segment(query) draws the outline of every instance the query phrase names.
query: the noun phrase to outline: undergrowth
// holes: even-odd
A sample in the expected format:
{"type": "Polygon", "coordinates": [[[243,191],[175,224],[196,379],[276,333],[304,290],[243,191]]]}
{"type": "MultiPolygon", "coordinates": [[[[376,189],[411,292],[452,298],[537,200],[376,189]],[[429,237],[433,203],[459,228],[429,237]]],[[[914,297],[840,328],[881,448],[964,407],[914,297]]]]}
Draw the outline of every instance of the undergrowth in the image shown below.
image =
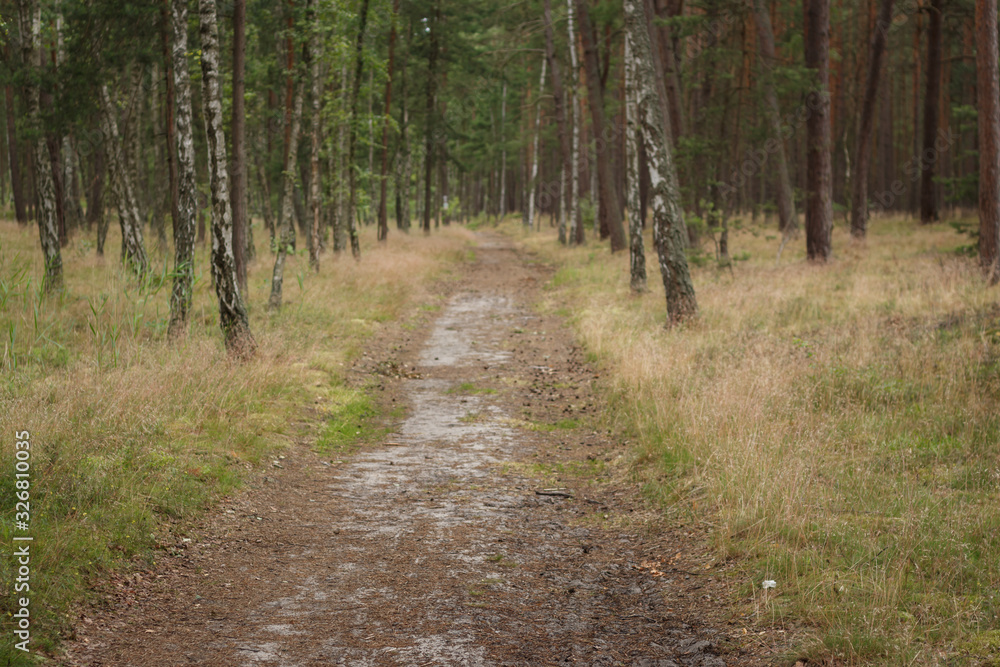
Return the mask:
{"type": "Polygon", "coordinates": [[[662,281],[650,261],[649,294],[630,294],[627,256],[592,247],[560,248],[552,233],[527,236],[514,224],[503,228],[559,267],[548,291],[549,308],[568,308],[588,354],[604,368],[608,422],[633,443],[631,462],[636,479],[669,516],[698,516],[709,528],[715,550],[730,563],[740,624],[751,622],[763,631],[783,629],[797,639],[788,660],[860,665],[1000,664],[1000,310],[995,289],[985,287],[974,260],[961,251],[961,238],[947,225],[921,226],[908,219],[874,220],[866,245],[851,244],[845,229],[834,230],[835,259],[826,265],[806,264],[801,239],[776,262],[777,241],[773,230],[751,225],[730,233],[730,250],[747,259],[729,268],[708,264],[691,269],[701,313],[696,321],[667,331],[662,281]],[[776,588],[762,596],[762,581],[776,580],[776,588]]]}
{"type": "MultiPolygon", "coordinates": [[[[66,289],[48,297],[40,292],[41,261],[36,229],[0,221],[0,432],[3,444],[0,459],[0,541],[11,546],[13,534],[32,536],[30,597],[32,651],[53,652],[94,582],[118,569],[149,565],[155,556],[154,546],[236,488],[270,455],[299,442],[321,448],[348,446],[373,408],[366,394],[344,386],[344,370],[365,340],[384,322],[398,318],[409,305],[429,300],[427,285],[465,257],[467,235],[458,228],[432,237],[396,235],[386,244],[376,244],[372,230],[364,230],[365,254],[360,262],[325,254],[320,274],[313,274],[301,252],[288,258],[283,309],[273,316],[264,309],[269,294],[272,256],[260,243],[258,260],[250,266],[248,305],[252,330],[259,344],[257,356],[246,364],[227,358],[219,333],[217,303],[209,278],[207,246],[196,247],[197,269],[189,335],[171,344],[166,338],[173,252],[168,248],[154,257],[153,277],[142,285],[122,273],[118,258],[118,236],[109,233],[107,258],[97,258],[87,240],[77,237],[63,251],[66,289]],[[14,432],[31,432],[31,517],[29,531],[14,530],[14,432]]],[[[0,560],[0,612],[9,619],[17,607],[12,583],[16,565],[9,556],[0,560]]],[[[5,621],[0,664],[21,664],[29,658],[12,647],[10,623],[5,621]]]]}

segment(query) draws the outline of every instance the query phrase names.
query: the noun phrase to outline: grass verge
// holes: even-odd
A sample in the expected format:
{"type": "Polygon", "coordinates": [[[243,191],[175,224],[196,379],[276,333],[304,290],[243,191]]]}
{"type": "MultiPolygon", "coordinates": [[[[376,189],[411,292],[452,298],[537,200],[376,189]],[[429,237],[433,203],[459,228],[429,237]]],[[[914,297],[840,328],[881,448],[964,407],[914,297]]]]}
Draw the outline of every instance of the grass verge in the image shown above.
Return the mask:
{"type": "Polygon", "coordinates": [[[502,228],[558,267],[547,296],[550,309],[567,307],[588,353],[605,368],[608,421],[633,441],[632,470],[644,489],[669,515],[697,517],[707,525],[720,559],[729,561],[742,616],[763,631],[782,629],[796,638],[787,660],[859,665],[1000,665],[1000,315],[995,290],[985,288],[972,259],[955,250],[964,240],[946,225],[921,226],[904,219],[879,219],[864,246],[852,245],[844,229],[834,230],[835,259],[824,267],[805,263],[801,240],[776,263],[776,233],[751,226],[730,233],[730,247],[742,260],[730,269],[705,260],[692,268],[701,314],[696,322],[666,331],[663,291],[655,262],[649,262],[651,293],[633,297],[628,288],[628,254],[610,255],[604,247],[560,248],[552,233],[528,236],[514,223],[502,228]],[[762,592],[763,580],[776,580],[777,588],[762,592]]]}
{"type": "MultiPolygon", "coordinates": [[[[119,237],[109,233],[107,258],[97,258],[88,241],[78,238],[63,250],[66,289],[47,298],[38,291],[42,265],[36,229],[0,221],[0,432],[3,444],[0,459],[0,541],[11,546],[13,534],[31,534],[31,651],[52,652],[74,620],[74,606],[87,596],[89,583],[115,570],[155,558],[154,545],[170,530],[209,508],[215,499],[234,490],[267,457],[296,441],[322,447],[347,447],[372,409],[366,395],[344,386],[343,372],[364,341],[385,322],[399,318],[411,305],[430,301],[428,285],[466,257],[468,234],[457,228],[432,237],[395,235],[388,244],[375,244],[374,232],[362,234],[366,253],[361,262],[326,254],[320,274],[310,272],[306,256],[292,255],[286,264],[284,306],[279,315],[265,313],[272,257],[263,246],[250,270],[249,303],[251,326],[260,347],[257,357],[247,364],[231,363],[223,349],[205,245],[197,246],[197,275],[189,336],[174,343],[166,342],[172,251],[152,256],[162,274],[141,286],[122,274],[117,260],[119,237]],[[15,525],[14,431],[31,432],[30,530],[18,532],[15,525]]],[[[13,590],[16,563],[8,556],[0,560],[0,611],[6,618],[0,664],[23,664],[31,658],[13,648],[10,629],[17,596],[13,590]]]]}

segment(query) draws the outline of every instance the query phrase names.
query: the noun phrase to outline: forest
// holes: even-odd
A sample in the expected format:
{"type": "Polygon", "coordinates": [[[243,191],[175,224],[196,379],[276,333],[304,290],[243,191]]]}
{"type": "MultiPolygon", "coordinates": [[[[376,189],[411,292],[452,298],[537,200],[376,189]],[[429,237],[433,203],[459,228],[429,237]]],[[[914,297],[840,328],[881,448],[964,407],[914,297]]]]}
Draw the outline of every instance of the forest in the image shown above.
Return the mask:
{"type": "MultiPolygon", "coordinates": [[[[0,536],[10,546],[32,539],[31,651],[13,641],[0,649],[8,664],[131,664],[107,636],[83,646],[96,609],[131,610],[192,542],[226,543],[205,524],[234,498],[257,498],[263,474],[298,483],[297,465],[359,466],[381,446],[401,462],[430,441],[405,435],[427,406],[421,379],[440,379],[439,396],[484,406],[448,419],[488,440],[518,428],[526,444],[474,465],[515,470],[548,497],[579,504],[615,535],[655,535],[666,545],[631,569],[653,578],[695,570],[715,582],[672,603],[688,632],[655,657],[678,659],[697,639],[712,643],[698,664],[988,665],[1000,660],[1000,331],[995,286],[1000,280],[1000,56],[994,0],[0,0],[0,94],[0,336],[2,340],[0,536]],[[656,518],[640,526],[620,494],[656,518]],[[436,335],[470,351],[448,356],[436,335]],[[121,653],[88,655],[99,644],[121,653]]],[[[17,560],[4,554],[0,607],[18,634],[17,560]]],[[[647,650],[611,643],[597,654],[646,665],[658,636],[650,627],[636,631],[647,650]]],[[[482,571],[472,604],[511,613],[492,572],[482,571]]],[[[529,642],[503,651],[474,635],[488,659],[557,660],[529,642]]],[[[421,656],[432,664],[469,664],[462,652],[421,656]]],[[[504,573],[505,582],[528,574],[530,550],[504,573]]],[[[458,464],[437,475],[478,485],[458,464]]],[[[418,554],[418,547],[380,544],[363,549],[418,554]]],[[[499,551],[483,562],[499,568],[516,557],[499,551]]],[[[316,661],[305,639],[288,655],[316,661]]],[[[619,618],[661,618],[637,607],[619,618]]],[[[609,552],[598,570],[629,557],[609,552]]]]}

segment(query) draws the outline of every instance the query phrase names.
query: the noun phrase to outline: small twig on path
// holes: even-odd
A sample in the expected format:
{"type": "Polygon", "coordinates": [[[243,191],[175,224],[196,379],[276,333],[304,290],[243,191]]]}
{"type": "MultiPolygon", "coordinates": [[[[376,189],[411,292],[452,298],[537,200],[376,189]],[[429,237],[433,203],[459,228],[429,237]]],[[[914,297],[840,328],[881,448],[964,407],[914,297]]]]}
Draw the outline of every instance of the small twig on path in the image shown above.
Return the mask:
{"type": "Polygon", "coordinates": [[[545,496],[550,496],[568,498],[573,498],[574,496],[572,493],[565,489],[542,489],[534,491],[536,495],[545,496]]]}

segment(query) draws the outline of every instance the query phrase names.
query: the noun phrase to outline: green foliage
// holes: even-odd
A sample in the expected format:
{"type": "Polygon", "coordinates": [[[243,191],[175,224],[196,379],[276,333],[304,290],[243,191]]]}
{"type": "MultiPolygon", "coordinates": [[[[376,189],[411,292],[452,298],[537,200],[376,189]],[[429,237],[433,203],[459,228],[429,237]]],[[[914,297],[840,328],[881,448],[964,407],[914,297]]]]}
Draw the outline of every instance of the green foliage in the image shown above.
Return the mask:
{"type": "Polygon", "coordinates": [[[959,234],[967,237],[972,240],[972,243],[964,244],[958,246],[953,250],[957,254],[967,256],[978,256],[979,240],[979,225],[978,221],[972,220],[959,220],[949,221],[949,225],[959,234]]]}

